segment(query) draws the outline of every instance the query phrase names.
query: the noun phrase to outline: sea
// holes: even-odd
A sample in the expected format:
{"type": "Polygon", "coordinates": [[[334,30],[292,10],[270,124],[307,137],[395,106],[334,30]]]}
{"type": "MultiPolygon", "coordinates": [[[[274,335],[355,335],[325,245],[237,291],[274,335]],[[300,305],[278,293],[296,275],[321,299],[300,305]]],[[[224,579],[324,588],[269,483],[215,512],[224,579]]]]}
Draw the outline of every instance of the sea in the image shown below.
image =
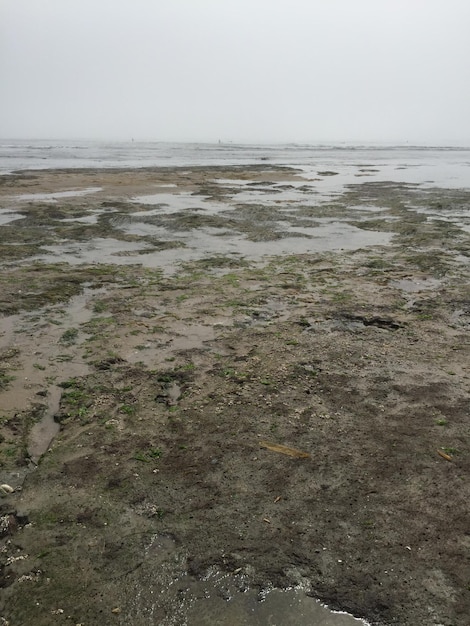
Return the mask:
{"type": "Polygon", "coordinates": [[[452,188],[470,188],[470,146],[431,146],[376,144],[370,145],[339,143],[321,144],[281,144],[275,145],[223,143],[173,143],[150,141],[120,141],[0,140],[0,175],[22,170],[55,169],[168,167],[254,165],[266,164],[295,167],[305,171],[332,170],[347,177],[349,171],[357,177],[357,170],[362,167],[372,178],[452,188]]]}

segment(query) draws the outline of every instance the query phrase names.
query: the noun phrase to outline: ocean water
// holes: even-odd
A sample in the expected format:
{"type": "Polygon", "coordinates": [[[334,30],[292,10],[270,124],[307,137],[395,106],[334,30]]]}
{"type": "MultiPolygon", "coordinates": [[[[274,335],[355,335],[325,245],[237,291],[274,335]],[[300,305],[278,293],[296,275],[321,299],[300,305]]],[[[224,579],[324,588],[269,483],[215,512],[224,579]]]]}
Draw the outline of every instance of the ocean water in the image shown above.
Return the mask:
{"type": "Polygon", "coordinates": [[[453,188],[470,187],[470,147],[436,147],[414,146],[326,144],[319,145],[284,144],[280,145],[252,145],[225,143],[216,144],[190,143],[74,141],[54,140],[0,140],[0,175],[20,170],[78,168],[123,168],[138,167],[219,166],[265,164],[296,167],[309,174],[315,174],[320,171],[335,171],[340,177],[343,184],[360,182],[363,175],[364,180],[387,180],[453,188]]]}

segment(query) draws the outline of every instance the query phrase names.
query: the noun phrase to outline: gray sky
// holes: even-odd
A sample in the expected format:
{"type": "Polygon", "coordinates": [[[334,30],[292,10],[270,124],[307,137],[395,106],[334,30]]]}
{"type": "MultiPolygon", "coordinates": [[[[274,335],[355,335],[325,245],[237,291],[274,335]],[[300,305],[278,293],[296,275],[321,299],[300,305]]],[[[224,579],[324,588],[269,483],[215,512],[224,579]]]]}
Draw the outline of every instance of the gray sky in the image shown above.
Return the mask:
{"type": "Polygon", "coordinates": [[[45,138],[150,139],[166,141],[213,141],[256,142],[379,141],[470,144],[470,0],[0,0],[0,138],[45,138]]]}

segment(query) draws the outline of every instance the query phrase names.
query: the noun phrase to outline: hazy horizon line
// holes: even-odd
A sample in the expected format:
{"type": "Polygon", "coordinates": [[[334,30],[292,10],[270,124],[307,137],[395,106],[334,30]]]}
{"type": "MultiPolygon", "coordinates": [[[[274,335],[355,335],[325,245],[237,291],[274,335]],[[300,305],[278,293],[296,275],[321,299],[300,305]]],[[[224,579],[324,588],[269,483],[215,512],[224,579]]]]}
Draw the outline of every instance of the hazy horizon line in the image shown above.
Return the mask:
{"type": "Polygon", "coordinates": [[[225,140],[221,139],[215,140],[204,139],[200,140],[164,139],[148,138],[144,139],[131,137],[127,139],[112,137],[91,138],[67,136],[55,137],[40,136],[22,137],[0,137],[0,142],[72,142],[97,143],[156,144],[205,145],[216,146],[220,145],[241,146],[263,146],[267,147],[284,146],[311,147],[333,146],[376,147],[427,148],[443,148],[470,149],[470,140],[459,142],[452,140],[444,142],[400,140],[360,140],[356,139],[334,140],[321,139],[313,140],[295,140],[261,141],[225,140]]]}

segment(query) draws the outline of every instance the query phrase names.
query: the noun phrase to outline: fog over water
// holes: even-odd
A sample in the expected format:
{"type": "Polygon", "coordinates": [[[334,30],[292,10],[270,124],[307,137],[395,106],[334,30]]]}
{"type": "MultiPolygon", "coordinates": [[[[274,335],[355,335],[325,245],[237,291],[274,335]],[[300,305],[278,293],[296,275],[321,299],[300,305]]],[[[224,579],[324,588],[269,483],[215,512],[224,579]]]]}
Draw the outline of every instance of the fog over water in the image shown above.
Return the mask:
{"type": "Polygon", "coordinates": [[[272,143],[337,141],[388,142],[458,145],[470,144],[470,82],[468,78],[470,4],[467,0],[329,0],[131,0],[0,0],[0,138],[62,138],[93,139],[272,143]]]}

